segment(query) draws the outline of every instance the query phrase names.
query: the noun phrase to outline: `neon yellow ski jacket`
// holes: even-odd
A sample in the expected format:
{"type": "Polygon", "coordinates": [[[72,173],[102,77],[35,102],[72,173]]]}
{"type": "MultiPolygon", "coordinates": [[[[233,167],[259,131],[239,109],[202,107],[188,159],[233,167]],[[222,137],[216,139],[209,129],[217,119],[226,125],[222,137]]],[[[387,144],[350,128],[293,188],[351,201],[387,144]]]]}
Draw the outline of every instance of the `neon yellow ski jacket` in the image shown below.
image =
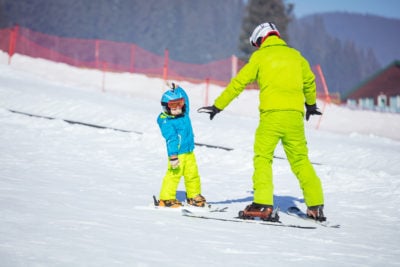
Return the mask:
{"type": "Polygon", "coordinates": [[[295,110],[300,111],[304,116],[304,104],[312,105],[316,103],[316,92],[315,77],[306,59],[296,49],[288,47],[285,41],[276,36],[270,36],[264,41],[259,49],[253,53],[248,62],[231,81],[227,87],[215,101],[213,105],[222,110],[235,98],[243,91],[247,84],[257,81],[260,89],[259,98],[259,108],[260,112],[266,111],[283,110],[295,110]]]}

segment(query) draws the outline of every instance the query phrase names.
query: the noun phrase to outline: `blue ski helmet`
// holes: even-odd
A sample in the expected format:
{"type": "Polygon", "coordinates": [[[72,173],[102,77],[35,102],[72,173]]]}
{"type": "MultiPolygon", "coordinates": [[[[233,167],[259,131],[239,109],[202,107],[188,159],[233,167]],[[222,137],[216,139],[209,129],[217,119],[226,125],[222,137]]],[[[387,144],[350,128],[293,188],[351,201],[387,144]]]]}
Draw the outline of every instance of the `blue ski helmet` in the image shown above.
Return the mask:
{"type": "Polygon", "coordinates": [[[161,104],[163,108],[164,112],[168,113],[166,114],[171,114],[170,111],[171,106],[179,106],[182,108],[182,112],[186,111],[185,110],[185,106],[184,95],[181,90],[170,89],[163,94],[161,100],[161,104]]]}

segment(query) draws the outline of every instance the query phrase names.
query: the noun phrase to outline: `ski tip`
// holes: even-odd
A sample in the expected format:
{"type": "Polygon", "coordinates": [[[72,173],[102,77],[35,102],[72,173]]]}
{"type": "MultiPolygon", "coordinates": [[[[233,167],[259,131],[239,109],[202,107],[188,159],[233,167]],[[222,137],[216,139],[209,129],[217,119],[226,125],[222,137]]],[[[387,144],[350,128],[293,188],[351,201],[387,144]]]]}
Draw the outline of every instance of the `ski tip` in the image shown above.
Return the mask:
{"type": "Polygon", "coordinates": [[[327,226],[331,228],[341,228],[341,225],[339,224],[328,224],[327,226]]]}
{"type": "Polygon", "coordinates": [[[220,209],[220,212],[226,212],[228,209],[228,207],[224,207],[220,209]]]}
{"type": "Polygon", "coordinates": [[[181,211],[183,215],[193,214],[192,213],[190,210],[183,208],[182,207],[181,211]]]}
{"type": "Polygon", "coordinates": [[[153,197],[154,206],[157,206],[155,207],[159,206],[159,202],[154,194],[153,197]]]}

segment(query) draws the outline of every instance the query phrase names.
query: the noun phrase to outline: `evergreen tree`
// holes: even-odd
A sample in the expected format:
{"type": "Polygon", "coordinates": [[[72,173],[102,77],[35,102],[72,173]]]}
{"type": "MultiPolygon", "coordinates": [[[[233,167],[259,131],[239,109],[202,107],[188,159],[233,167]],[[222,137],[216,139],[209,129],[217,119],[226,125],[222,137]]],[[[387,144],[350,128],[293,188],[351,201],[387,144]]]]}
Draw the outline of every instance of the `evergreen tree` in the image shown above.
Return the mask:
{"type": "Polygon", "coordinates": [[[262,23],[267,22],[272,22],[277,26],[282,38],[288,41],[287,28],[288,25],[291,20],[291,15],[293,8],[293,4],[285,5],[282,0],[249,0],[247,5],[246,10],[245,16],[242,22],[242,28],[241,33],[239,39],[239,48],[243,53],[243,59],[247,60],[248,58],[255,49],[250,46],[249,41],[249,37],[256,26],[262,23]]]}

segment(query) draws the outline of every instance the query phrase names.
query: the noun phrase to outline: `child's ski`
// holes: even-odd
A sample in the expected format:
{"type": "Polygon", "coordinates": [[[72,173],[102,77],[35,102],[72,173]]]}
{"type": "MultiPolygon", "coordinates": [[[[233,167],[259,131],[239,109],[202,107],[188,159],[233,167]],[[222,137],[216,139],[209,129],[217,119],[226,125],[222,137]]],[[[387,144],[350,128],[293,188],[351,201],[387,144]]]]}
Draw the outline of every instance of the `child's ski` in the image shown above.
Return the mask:
{"type": "Polygon", "coordinates": [[[184,206],[176,208],[160,207],[159,204],[159,200],[157,200],[156,196],[153,195],[154,207],[157,209],[165,209],[180,210],[185,209],[193,211],[206,212],[226,212],[228,208],[227,206],[223,207],[213,206],[211,204],[207,204],[207,205],[203,207],[199,207],[187,204],[188,203],[183,202],[182,205],[184,206]]]}

